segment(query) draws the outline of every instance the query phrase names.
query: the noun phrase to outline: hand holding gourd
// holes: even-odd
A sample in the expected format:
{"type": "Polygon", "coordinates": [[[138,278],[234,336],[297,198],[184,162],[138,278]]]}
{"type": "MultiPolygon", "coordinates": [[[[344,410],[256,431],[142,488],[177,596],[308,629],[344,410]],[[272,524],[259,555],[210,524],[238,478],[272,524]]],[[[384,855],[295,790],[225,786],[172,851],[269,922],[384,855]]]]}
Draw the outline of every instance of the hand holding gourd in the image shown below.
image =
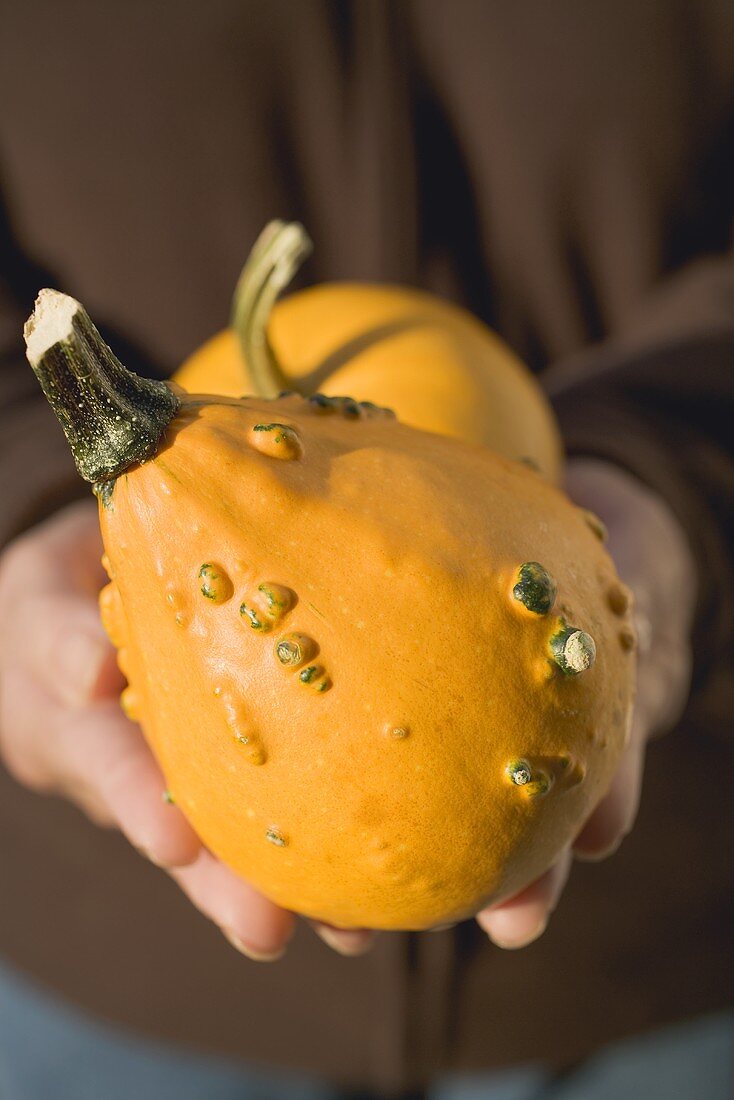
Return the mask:
{"type": "Polygon", "coordinates": [[[634,665],[628,596],[602,546],[598,523],[522,463],[441,435],[408,429],[371,402],[284,393],[270,400],[199,397],[130,374],[105,345],[79,302],[46,290],[26,328],[29,360],[67,435],[78,469],[98,494],[109,584],[102,595],[103,620],[130,685],[121,696],[126,714],[139,720],[189,823],[223,861],[284,907],[342,927],[421,929],[461,918],[510,897],[544,872],[565,847],[608,783],[629,731],[634,665]]]}
{"type": "Polygon", "coordinates": [[[292,932],[293,916],[273,905],[207,853],[179,810],[163,799],[166,783],[139,728],[119,709],[119,692],[124,683],[116,665],[115,653],[99,621],[98,594],[103,574],[100,564],[102,549],[96,508],[92,502],[72,505],[18,539],[4,552],[0,568],[0,685],[0,746],[5,764],[18,781],[36,791],[61,795],[73,802],[98,825],[117,828],[149,859],[168,870],[199,909],[217,923],[232,941],[255,958],[269,959],[280,955],[292,932]]]}
{"type": "MultiPolygon", "coordinates": [[[[49,292],[28,327],[29,358],[67,434],[81,473],[97,485],[110,576],[102,603],[105,622],[131,686],[122,694],[127,714],[138,716],[190,822],[224,860],[282,905],[343,926],[426,927],[492,906],[486,927],[549,907],[560,890],[575,832],[608,785],[628,729],[634,638],[627,622],[629,599],[584,515],[522,465],[397,425],[369,400],[285,395],[269,403],[183,397],[181,391],[130,376],[106,348],[78,303],[49,292]],[[349,603],[337,591],[322,548],[306,538],[322,528],[349,576],[349,603]],[[267,644],[301,688],[296,691],[267,664],[267,644]],[[204,544],[225,520],[218,554],[204,544]],[[163,605],[147,584],[156,570],[162,582],[163,605]],[[245,633],[229,623],[235,595],[245,633]],[[192,553],[200,599],[188,592],[192,553]],[[188,678],[174,687],[177,651],[188,678]],[[370,736],[374,722],[384,731],[385,747],[370,736]],[[220,718],[230,733],[229,748],[221,739],[220,718]],[[434,842],[439,820],[445,844],[434,842]]],[[[545,405],[517,365],[482,372],[459,340],[458,354],[426,364],[427,376],[464,378],[457,391],[520,393],[548,424],[549,449],[535,460],[551,468],[558,441],[545,405]]],[[[242,332],[254,383],[265,393],[278,371],[264,322],[283,278],[283,258],[255,249],[256,295],[242,332]]],[[[445,423],[430,422],[431,402],[403,406],[406,416],[445,435],[461,435],[462,401],[445,400],[445,423]]],[[[498,430],[489,419],[481,441],[508,447],[507,416],[498,430]]],[[[305,373],[289,355],[295,387],[305,373]]]]}
{"type": "MultiPolygon", "coordinates": [[[[175,807],[163,802],[165,782],[139,729],[123,716],[116,701],[122,684],[112,649],[99,623],[96,593],[104,575],[99,562],[102,550],[96,508],[92,503],[73,505],[20,539],[4,554],[0,571],[0,613],[4,625],[0,658],[2,752],[6,763],[18,780],[33,789],[65,795],[99,824],[120,828],[132,843],[156,863],[170,868],[196,905],[219,925],[241,950],[260,960],[279,956],[291,934],[292,919],[203,852],[198,840],[175,807]]],[[[630,584],[641,591],[659,585],[660,540],[677,552],[664,555],[675,575],[660,579],[684,595],[678,606],[691,610],[693,573],[683,540],[652,495],[631,484],[628,476],[597,463],[574,463],[569,470],[569,489],[581,505],[595,503],[608,523],[611,549],[619,552],[630,584]]],[[[576,842],[586,858],[608,855],[632,824],[638,796],[646,730],[640,722],[610,789],[576,842]]],[[[566,855],[552,871],[508,903],[480,914],[480,923],[502,946],[519,947],[541,933],[560,894],[569,861],[566,855]]],[[[675,638],[663,637],[655,649],[684,655],[680,661],[655,661],[672,670],[666,693],[680,704],[686,685],[687,620],[675,625],[675,638]]],[[[356,954],[370,945],[369,934],[320,929],[339,951],[356,954]]],[[[662,697],[656,686],[649,693],[643,665],[637,697],[662,697]]],[[[668,631],[670,601],[652,634],[668,631]]]]}

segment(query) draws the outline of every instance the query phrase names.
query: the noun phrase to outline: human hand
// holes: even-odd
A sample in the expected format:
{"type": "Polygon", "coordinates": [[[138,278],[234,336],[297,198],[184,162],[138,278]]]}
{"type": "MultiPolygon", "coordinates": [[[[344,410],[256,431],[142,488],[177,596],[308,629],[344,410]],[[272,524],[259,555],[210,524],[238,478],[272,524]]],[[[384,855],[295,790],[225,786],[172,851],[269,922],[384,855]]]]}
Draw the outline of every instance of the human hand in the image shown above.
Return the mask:
{"type": "Polygon", "coordinates": [[[567,466],[566,490],[575,502],[599,515],[609,530],[607,548],[621,577],[634,593],[638,643],[637,690],[630,738],[610,787],[568,849],[546,873],[514,898],[481,912],[476,919],[497,945],[510,948],[523,947],[541,936],[566,883],[574,856],[584,860],[601,860],[614,853],[632,828],[638,809],[646,745],[650,736],[670,728],[681,714],[688,693],[691,664],[689,636],[696,594],[695,565],[685,535],[665,503],[635,478],[615,466],[599,460],[574,459],[567,466]]]}
{"type": "MultiPolygon", "coordinates": [[[[201,912],[214,921],[241,952],[262,960],[279,957],[293,932],[294,915],[277,907],[220,863],[204,848],[178,808],[163,802],[165,781],[138,727],[123,716],[117,697],[124,683],[100,621],[96,598],[106,579],[100,563],[102,549],[95,504],[91,501],[73,505],[17,540],[5,551],[0,564],[0,748],[8,770],[26,787],[67,797],[99,825],[118,828],[150,860],[166,869],[201,912]]],[[[329,945],[346,954],[357,954],[371,943],[370,932],[345,932],[316,925],[316,930],[329,945]]]]}
{"type": "MultiPolygon", "coordinates": [[[[5,627],[0,647],[0,746],[11,774],[33,789],[64,794],[97,823],[118,828],[150,859],[168,870],[195,905],[219,925],[237,948],[258,959],[278,958],[293,932],[294,916],[269,902],[206,851],[178,809],[163,803],[164,780],[137,726],[125,719],[116,699],[123,682],[99,620],[96,597],[104,579],[96,509],[91,503],[72,506],[13,544],[4,555],[0,569],[0,614],[5,627]]],[[[478,914],[479,923],[499,946],[520,947],[540,936],[560,896],[574,857],[600,860],[616,849],[632,826],[638,805],[645,746],[649,735],[674,723],[686,698],[690,664],[688,637],[695,593],[694,567],[685,538],[666,506],[631,476],[603,462],[577,460],[569,465],[567,488],[576,502],[599,513],[609,527],[609,548],[621,575],[635,593],[640,643],[637,699],[631,737],[611,786],[571,846],[549,871],[516,897],[478,914]]],[[[345,931],[314,925],[325,942],[344,954],[360,954],[371,945],[373,934],[366,930],[345,931]]]]}

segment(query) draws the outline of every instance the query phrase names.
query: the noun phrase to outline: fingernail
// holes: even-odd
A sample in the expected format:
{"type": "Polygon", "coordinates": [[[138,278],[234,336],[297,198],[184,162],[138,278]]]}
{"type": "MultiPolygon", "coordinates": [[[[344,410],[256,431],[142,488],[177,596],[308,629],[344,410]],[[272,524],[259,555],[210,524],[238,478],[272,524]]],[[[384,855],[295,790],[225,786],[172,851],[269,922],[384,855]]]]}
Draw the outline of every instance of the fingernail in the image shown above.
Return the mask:
{"type": "Polygon", "coordinates": [[[320,938],[332,949],[341,955],[347,957],[357,957],[363,955],[372,948],[375,937],[374,933],[367,930],[344,930],[325,925],[315,925],[315,930],[320,938]]]}
{"type": "Polygon", "coordinates": [[[510,940],[503,940],[488,932],[489,937],[496,946],[504,950],[518,950],[530,945],[542,936],[547,927],[547,920],[542,920],[535,928],[532,932],[521,938],[510,940]]]}
{"type": "Polygon", "coordinates": [[[88,702],[98,679],[107,650],[104,640],[84,630],[75,630],[64,637],[58,651],[58,687],[65,701],[71,704],[78,704],[88,702]]]}
{"type": "Polygon", "coordinates": [[[272,952],[264,952],[255,948],[251,945],[245,944],[236,933],[228,929],[222,929],[224,935],[227,940],[237,951],[253,961],[262,962],[273,962],[281,958],[285,952],[285,947],[282,947],[276,951],[272,952]]]}
{"type": "Polygon", "coordinates": [[[582,862],[594,863],[603,861],[615,854],[619,849],[624,839],[624,834],[614,840],[611,844],[604,848],[593,850],[574,850],[574,858],[582,862]]]}

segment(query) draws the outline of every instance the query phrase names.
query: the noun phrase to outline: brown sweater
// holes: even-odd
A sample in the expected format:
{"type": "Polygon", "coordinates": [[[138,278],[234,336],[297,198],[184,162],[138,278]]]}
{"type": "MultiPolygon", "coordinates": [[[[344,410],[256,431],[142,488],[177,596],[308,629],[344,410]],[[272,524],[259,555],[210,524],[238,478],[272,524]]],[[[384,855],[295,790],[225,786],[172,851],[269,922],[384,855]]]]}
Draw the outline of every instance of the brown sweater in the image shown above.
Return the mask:
{"type": "Polygon", "coordinates": [[[301,1069],[355,1086],[394,1090],[417,1086],[437,1072],[543,1059],[562,1067],[605,1041],[726,1003],[732,936],[727,906],[726,848],[732,749],[732,531],[734,527],[734,262],[731,251],[734,186],[734,7],[726,0],[493,3],[489,0],[304,0],[95,3],[5,0],[0,48],[0,133],[4,218],[0,239],[0,522],[4,539],[81,491],[63,439],[23,361],[20,328],[40,285],[55,285],[81,298],[129,365],[164,376],[226,320],[230,292],[248,247],[269,217],[298,217],[319,245],[307,277],[396,280],[433,288],[463,301],[499,330],[548,383],[572,450],[606,455],[634,470],[665,495],[690,533],[701,566],[696,699],[680,730],[651,749],[640,823],[619,856],[602,866],[579,866],[546,937],[515,955],[492,948],[472,924],[434,935],[385,935],[366,959],[343,961],[302,928],[284,962],[262,968],[241,959],[161,874],[112,834],[96,830],[68,805],[32,795],[0,776],[0,950],[8,960],[83,1006],[142,1032],[261,1064],[301,1069]]]}

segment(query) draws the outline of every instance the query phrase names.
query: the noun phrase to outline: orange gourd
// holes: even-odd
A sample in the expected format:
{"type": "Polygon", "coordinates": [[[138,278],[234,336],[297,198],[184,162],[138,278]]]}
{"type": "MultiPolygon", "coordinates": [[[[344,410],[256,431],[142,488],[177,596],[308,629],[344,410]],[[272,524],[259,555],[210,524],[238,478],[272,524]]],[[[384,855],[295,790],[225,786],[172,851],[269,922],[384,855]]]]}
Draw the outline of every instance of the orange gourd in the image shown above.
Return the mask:
{"type": "Polygon", "coordinates": [[[431,294],[404,287],[345,282],[317,285],[273,304],[279,291],[289,281],[300,259],[310,250],[310,241],[300,225],[272,222],[261,235],[242,274],[235,297],[231,327],[210,340],[187,360],[174,379],[190,392],[273,397],[280,391],[293,389],[305,395],[321,392],[331,396],[345,394],[392,408],[401,421],[412,426],[486,445],[509,458],[527,458],[551,480],[559,481],[562,450],[554,415],[538,383],[500,338],[468,312],[431,294]]]}
{"type": "Polygon", "coordinates": [[[345,927],[421,929],[461,918],[522,888],[547,868],[578,829],[609,783],[628,734],[634,677],[629,601],[590,518],[535,472],[481,447],[403,425],[384,410],[348,399],[325,402],[294,395],[267,400],[196,396],[131,374],[117,361],[77,302],[45,290],[27,327],[28,357],[69,438],[79,471],[96,486],[110,583],[102,593],[103,618],[129,682],[124,706],[140,722],[177,802],[209,849],[275,901],[295,911],[345,927]]]}

